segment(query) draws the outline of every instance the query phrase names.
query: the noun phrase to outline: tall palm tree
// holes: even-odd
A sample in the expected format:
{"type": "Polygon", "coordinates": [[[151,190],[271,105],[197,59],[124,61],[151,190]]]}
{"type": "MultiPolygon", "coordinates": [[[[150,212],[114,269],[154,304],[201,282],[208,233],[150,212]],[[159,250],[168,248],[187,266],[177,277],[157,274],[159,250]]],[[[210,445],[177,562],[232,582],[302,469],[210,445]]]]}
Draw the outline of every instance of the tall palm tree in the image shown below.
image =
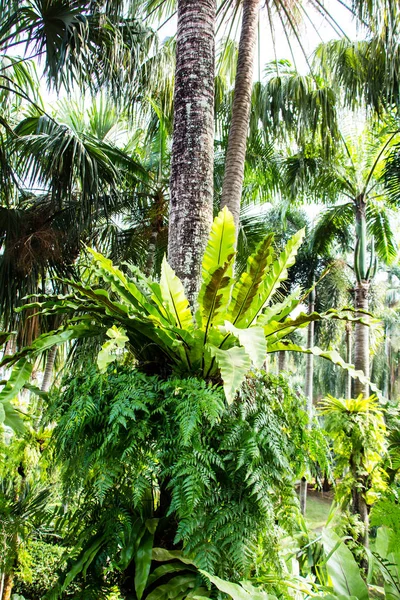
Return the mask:
{"type": "Polygon", "coordinates": [[[260,0],[243,0],[243,11],[241,32],[238,51],[238,55],[232,112],[226,156],[226,160],[221,202],[221,207],[227,206],[233,214],[236,226],[238,230],[240,211],[240,204],[242,192],[247,141],[250,117],[251,100],[253,80],[254,57],[256,44],[259,14],[260,0]]]}
{"type": "MultiPolygon", "coordinates": [[[[390,201],[383,185],[382,171],[385,159],[389,156],[391,146],[398,137],[397,131],[388,133],[386,129],[378,136],[378,132],[369,130],[357,138],[343,140],[343,153],[329,162],[311,157],[306,157],[301,153],[289,159],[288,172],[292,186],[297,177],[305,182],[314,198],[333,204],[322,211],[314,230],[313,243],[316,252],[323,252],[336,240],[340,240],[344,246],[352,239],[353,253],[353,266],[356,283],[354,289],[354,306],[361,314],[368,311],[368,290],[376,269],[375,250],[379,259],[388,264],[393,261],[397,254],[397,247],[390,221],[390,201]],[[370,252],[368,255],[368,237],[370,241],[370,252]],[[305,173],[308,183],[304,178],[305,173]]],[[[369,327],[362,323],[356,323],[354,337],[354,363],[356,368],[369,376],[369,327]]],[[[363,394],[368,395],[368,385],[355,382],[355,395],[363,394]]]]}
{"type": "Polygon", "coordinates": [[[176,55],[176,66],[174,100],[174,121],[170,189],[171,194],[170,206],[168,255],[172,267],[183,282],[189,301],[194,303],[200,279],[201,262],[212,221],[213,211],[214,116],[215,21],[216,9],[215,0],[178,0],[178,25],[176,55]]]}

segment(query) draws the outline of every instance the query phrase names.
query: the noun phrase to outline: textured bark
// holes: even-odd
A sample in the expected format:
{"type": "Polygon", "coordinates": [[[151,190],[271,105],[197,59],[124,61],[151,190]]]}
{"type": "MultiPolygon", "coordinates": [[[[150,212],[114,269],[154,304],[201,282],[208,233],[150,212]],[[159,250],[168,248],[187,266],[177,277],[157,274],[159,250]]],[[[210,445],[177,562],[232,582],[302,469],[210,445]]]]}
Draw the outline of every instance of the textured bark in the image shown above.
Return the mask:
{"type": "Polygon", "coordinates": [[[369,548],[369,513],[368,506],[365,500],[364,495],[366,488],[366,480],[365,476],[360,476],[358,473],[358,469],[353,458],[350,458],[350,466],[354,479],[358,485],[354,485],[352,491],[352,504],[351,509],[353,514],[358,515],[364,526],[364,530],[360,535],[358,540],[365,548],[369,548]]]}
{"type": "MultiPolygon", "coordinates": [[[[348,364],[352,364],[352,326],[350,322],[346,322],[346,360],[348,364]]],[[[352,377],[348,372],[346,375],[346,386],[345,397],[349,399],[352,397],[352,377]]]]}
{"type": "MultiPolygon", "coordinates": [[[[369,329],[367,325],[356,323],[355,325],[354,344],[354,360],[355,368],[364,372],[367,378],[369,375],[369,329]]],[[[368,298],[369,284],[365,281],[361,281],[356,284],[355,291],[355,308],[358,309],[368,310],[368,298]]],[[[354,385],[355,396],[362,394],[367,398],[369,394],[369,386],[362,383],[356,378],[354,385]]],[[[366,319],[366,316],[359,312],[359,315],[366,319]]]]}
{"type": "Polygon", "coordinates": [[[10,600],[13,586],[13,578],[12,574],[7,574],[6,572],[4,579],[4,585],[3,589],[2,600],[10,600]]]}
{"type": "Polygon", "coordinates": [[[145,265],[144,272],[146,276],[150,277],[153,273],[155,261],[156,247],[157,247],[158,231],[155,229],[153,229],[150,238],[147,254],[146,264],[145,265]]]}
{"type": "MultiPolygon", "coordinates": [[[[312,354],[308,354],[306,358],[305,385],[306,407],[308,418],[309,418],[308,427],[311,429],[313,413],[313,385],[314,363],[314,358],[312,354]]],[[[305,515],[307,499],[307,481],[305,477],[303,477],[300,486],[300,508],[302,515],[305,515]]],[[[314,344],[314,322],[310,322],[308,326],[307,337],[307,347],[312,348],[314,344]]],[[[308,309],[308,313],[310,314],[314,312],[315,302],[315,293],[313,290],[310,294],[308,309]]]]}
{"type": "Polygon", "coordinates": [[[243,181],[247,139],[249,126],[255,50],[259,14],[260,0],[243,0],[243,16],[238,55],[238,61],[235,84],[231,124],[229,134],[221,202],[221,207],[227,206],[233,215],[238,229],[243,181]]]}
{"type": "Polygon", "coordinates": [[[179,0],[174,103],[174,124],[170,187],[171,194],[170,205],[168,255],[170,264],[182,281],[190,302],[194,303],[199,285],[202,259],[212,222],[213,212],[214,112],[215,15],[216,11],[215,0],[179,0]]]}
{"type": "Polygon", "coordinates": [[[278,374],[286,370],[287,366],[287,353],[284,351],[279,351],[278,354],[278,374]]]}
{"type": "Polygon", "coordinates": [[[41,387],[41,391],[46,392],[49,390],[51,384],[55,358],[57,351],[57,346],[50,347],[47,357],[46,364],[41,387]]]}

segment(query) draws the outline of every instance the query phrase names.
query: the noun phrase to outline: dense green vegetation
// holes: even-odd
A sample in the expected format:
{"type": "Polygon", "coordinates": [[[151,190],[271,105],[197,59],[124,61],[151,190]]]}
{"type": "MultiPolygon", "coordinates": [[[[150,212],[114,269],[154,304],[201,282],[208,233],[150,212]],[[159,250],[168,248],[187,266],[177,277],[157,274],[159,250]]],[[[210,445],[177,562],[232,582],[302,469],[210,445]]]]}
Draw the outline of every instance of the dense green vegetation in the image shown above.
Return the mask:
{"type": "Polygon", "coordinates": [[[107,2],[103,0],[0,0],[0,600],[177,600],[205,598],[243,600],[359,600],[400,598],[400,524],[399,291],[398,207],[400,202],[399,49],[400,14],[397,0],[341,2],[360,28],[357,42],[346,37],[347,20],[319,2],[200,0],[107,2]],[[305,61],[308,73],[299,71],[293,61],[313,27],[313,15],[323,15],[335,39],[321,43],[305,61]],[[257,36],[264,38],[267,30],[276,59],[263,66],[261,53],[255,78],[257,36]],[[286,36],[292,63],[282,54],[276,38],[286,36]]]}

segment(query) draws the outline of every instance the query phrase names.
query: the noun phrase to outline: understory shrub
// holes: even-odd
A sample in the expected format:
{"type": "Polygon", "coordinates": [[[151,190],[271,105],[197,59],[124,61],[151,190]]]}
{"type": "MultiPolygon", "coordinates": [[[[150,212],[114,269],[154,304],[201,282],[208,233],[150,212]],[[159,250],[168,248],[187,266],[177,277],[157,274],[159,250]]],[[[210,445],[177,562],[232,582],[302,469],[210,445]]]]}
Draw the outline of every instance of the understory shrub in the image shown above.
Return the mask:
{"type": "Polygon", "coordinates": [[[82,572],[94,581],[117,578],[122,589],[129,592],[134,586],[138,567],[138,543],[150,550],[154,546],[182,550],[202,569],[234,580],[248,576],[261,550],[269,560],[274,560],[277,534],[289,530],[298,510],[293,482],[303,471],[317,444],[307,426],[307,416],[301,407],[304,400],[292,392],[284,378],[257,371],[249,375],[232,405],[227,406],[221,388],[194,378],[165,380],[139,372],[130,366],[114,365],[102,374],[93,366],[66,378],[61,391],[54,399],[47,415],[49,422],[57,422],[49,450],[54,452],[62,472],[65,499],[69,508],[59,521],[65,533],[65,543],[74,550],[69,554],[69,574],[60,576],[60,590],[65,589],[75,576],[82,572]]]}
{"type": "Polygon", "coordinates": [[[42,540],[29,540],[19,553],[18,560],[18,568],[15,574],[14,592],[21,595],[28,600],[37,600],[42,597],[45,591],[52,587],[56,583],[58,570],[64,550],[60,545],[48,543],[42,540]]]}

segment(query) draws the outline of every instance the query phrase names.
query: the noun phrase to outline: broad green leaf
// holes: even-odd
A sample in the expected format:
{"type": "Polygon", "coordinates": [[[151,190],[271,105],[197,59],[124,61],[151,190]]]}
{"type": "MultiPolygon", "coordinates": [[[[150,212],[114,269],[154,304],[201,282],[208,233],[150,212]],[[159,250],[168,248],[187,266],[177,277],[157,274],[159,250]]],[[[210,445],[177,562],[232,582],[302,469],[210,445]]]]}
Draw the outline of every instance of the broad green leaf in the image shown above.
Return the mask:
{"type": "Polygon", "coordinates": [[[298,329],[306,327],[311,322],[323,320],[340,320],[363,323],[369,326],[371,322],[366,320],[362,317],[359,317],[352,314],[352,311],[343,312],[332,309],[324,313],[312,312],[314,313],[300,313],[294,319],[287,318],[283,321],[273,320],[269,322],[264,314],[259,317],[257,323],[264,326],[264,334],[266,338],[276,335],[274,339],[278,340],[298,329]]]}
{"type": "Polygon", "coordinates": [[[375,547],[376,551],[376,557],[385,583],[384,587],[385,591],[385,598],[388,600],[394,600],[399,598],[400,592],[400,550],[398,547],[395,532],[384,526],[378,528],[375,547]]]}
{"type": "Polygon", "coordinates": [[[265,592],[254,588],[251,593],[242,587],[241,585],[224,580],[216,576],[210,574],[200,569],[198,570],[206,577],[222,592],[229,595],[233,600],[267,600],[271,597],[265,592]]]}
{"type": "Polygon", "coordinates": [[[158,547],[154,547],[152,553],[153,560],[160,562],[172,560],[178,560],[185,564],[190,565],[194,565],[193,561],[183,555],[181,551],[177,550],[168,550],[158,547]]]}
{"type": "Polygon", "coordinates": [[[146,298],[133,281],[128,280],[124,273],[119,269],[113,265],[112,261],[90,248],[88,248],[94,259],[96,266],[97,275],[101,277],[105,282],[109,283],[114,291],[129,305],[135,308],[140,312],[150,314],[154,313],[155,307],[150,304],[146,298]]]}
{"type": "Polygon", "coordinates": [[[210,344],[209,343],[208,348],[213,357],[214,356],[221,374],[225,396],[229,405],[233,402],[236,393],[244,379],[246,374],[251,369],[251,360],[244,347],[235,346],[226,350],[220,349],[210,344]]]}
{"type": "Polygon", "coordinates": [[[139,600],[141,600],[142,595],[147,583],[151,565],[154,536],[154,531],[152,534],[147,528],[141,540],[135,556],[135,576],[134,581],[136,594],[139,600]]]}
{"type": "Polygon", "coordinates": [[[103,344],[97,358],[97,364],[100,371],[104,373],[108,365],[116,360],[117,356],[116,351],[121,350],[124,348],[129,339],[126,335],[126,331],[122,328],[118,328],[115,326],[107,330],[106,335],[111,339],[103,344]]]}
{"type": "Polygon", "coordinates": [[[278,258],[273,262],[269,271],[266,275],[263,282],[259,288],[259,292],[241,320],[245,324],[249,325],[256,321],[258,317],[271,299],[274,294],[278,289],[283,281],[287,278],[288,270],[295,262],[296,255],[304,236],[304,228],[293,236],[288,242],[278,258]]]}
{"type": "Polygon", "coordinates": [[[0,412],[2,411],[3,415],[3,419],[0,413],[0,422],[7,426],[11,428],[17,433],[23,433],[25,429],[25,426],[23,421],[18,410],[9,402],[5,401],[6,402],[0,402],[0,412]]]}
{"type": "Polygon", "coordinates": [[[33,367],[33,361],[31,361],[26,358],[22,358],[15,364],[10,377],[0,393],[0,402],[3,403],[3,407],[5,408],[6,404],[17,397],[18,394],[29,379],[32,373],[33,367]]]}
{"type": "Polygon", "coordinates": [[[201,287],[208,282],[215,270],[224,265],[231,260],[232,255],[234,255],[236,238],[235,233],[234,218],[225,206],[214,220],[203,258],[202,267],[202,278],[201,287]]]}
{"type": "Polygon", "coordinates": [[[327,559],[326,563],[329,576],[332,582],[332,586],[336,594],[342,595],[347,598],[354,596],[359,600],[369,600],[368,589],[360,574],[360,570],[351,552],[341,540],[337,534],[331,530],[324,529],[322,533],[322,542],[327,559]]]}
{"type": "Polygon", "coordinates": [[[271,234],[260,243],[253,254],[248,259],[246,269],[241,275],[240,279],[235,284],[232,291],[232,299],[228,311],[229,320],[234,324],[239,323],[241,319],[245,316],[259,291],[259,288],[265,276],[266,271],[273,261],[274,255],[274,250],[272,246],[273,235],[271,234]]]}
{"type": "Polygon", "coordinates": [[[281,302],[276,302],[272,305],[264,309],[262,315],[260,315],[258,322],[261,326],[270,322],[271,321],[281,321],[287,317],[300,303],[300,295],[301,297],[300,289],[296,289],[281,302]]]}
{"type": "Polygon", "coordinates": [[[202,267],[202,276],[198,298],[198,310],[196,316],[197,324],[207,333],[211,324],[223,323],[226,307],[229,301],[233,271],[233,261],[235,253],[235,229],[233,216],[225,206],[214,220],[203,258],[202,267]]]}
{"type": "Polygon", "coordinates": [[[165,257],[164,256],[161,269],[161,273],[160,286],[162,297],[170,312],[174,317],[176,324],[179,328],[189,330],[193,329],[193,321],[189,303],[186,297],[182,282],[180,280],[175,274],[173,270],[169,265],[165,257]]]}
{"type": "Polygon", "coordinates": [[[158,567],[150,574],[148,578],[146,587],[148,587],[156,581],[165,575],[189,569],[195,567],[190,567],[181,562],[173,562],[169,563],[163,564],[158,567]]]}
{"type": "Polygon", "coordinates": [[[99,551],[104,542],[103,534],[98,534],[91,539],[92,543],[88,544],[88,546],[82,550],[77,560],[71,567],[67,573],[64,582],[62,586],[61,591],[65,591],[65,590],[80,572],[85,573],[99,551]]]}
{"type": "Polygon", "coordinates": [[[266,342],[263,328],[257,326],[244,329],[236,328],[233,324],[226,320],[223,328],[221,326],[221,330],[232,334],[239,340],[241,347],[242,345],[250,358],[254,366],[259,369],[262,367],[266,357],[266,342]]]}
{"type": "Polygon", "coordinates": [[[196,579],[196,574],[187,574],[183,575],[179,575],[169,580],[168,583],[162,585],[156,588],[146,596],[146,600],[172,600],[179,597],[182,594],[186,595],[189,591],[195,587],[196,579]]]}
{"type": "Polygon", "coordinates": [[[231,259],[222,266],[217,268],[213,273],[207,284],[202,287],[198,299],[198,310],[196,314],[197,322],[200,328],[204,330],[205,334],[205,340],[207,340],[207,335],[211,326],[223,322],[226,312],[227,303],[229,298],[232,280],[228,273],[231,269],[233,261],[233,254],[231,259]]]}
{"type": "MultiPolygon", "coordinates": [[[[19,372],[18,365],[19,361],[23,359],[27,361],[26,356],[35,357],[56,345],[60,345],[68,341],[78,339],[95,336],[103,332],[104,328],[92,322],[91,316],[85,316],[81,319],[86,319],[87,322],[74,323],[71,319],[71,324],[58,330],[43,334],[34,340],[31,346],[28,346],[13,355],[5,356],[1,362],[0,366],[9,366],[14,365],[13,374],[16,367],[19,372]]],[[[30,373],[24,380],[28,381],[30,373]]],[[[1,393],[0,400],[1,402],[1,393]]]]}
{"type": "Polygon", "coordinates": [[[144,533],[145,529],[143,526],[143,522],[141,518],[137,518],[134,522],[123,534],[121,544],[121,548],[119,558],[117,565],[119,570],[123,571],[127,569],[133,558],[136,550],[144,533]]]}
{"type": "Polygon", "coordinates": [[[211,591],[204,587],[197,587],[192,590],[187,594],[186,599],[198,600],[202,600],[205,598],[210,598],[211,594],[211,591]]]}
{"type": "Polygon", "coordinates": [[[312,354],[326,359],[339,366],[348,372],[352,378],[358,379],[362,383],[367,384],[371,390],[375,393],[378,398],[382,399],[383,397],[381,392],[378,387],[369,380],[362,371],[355,369],[353,365],[346,363],[337,351],[325,351],[316,346],[309,348],[305,348],[296,344],[295,344],[288,340],[284,340],[271,343],[270,344],[267,338],[267,353],[282,351],[298,352],[308,354],[312,354]]]}

